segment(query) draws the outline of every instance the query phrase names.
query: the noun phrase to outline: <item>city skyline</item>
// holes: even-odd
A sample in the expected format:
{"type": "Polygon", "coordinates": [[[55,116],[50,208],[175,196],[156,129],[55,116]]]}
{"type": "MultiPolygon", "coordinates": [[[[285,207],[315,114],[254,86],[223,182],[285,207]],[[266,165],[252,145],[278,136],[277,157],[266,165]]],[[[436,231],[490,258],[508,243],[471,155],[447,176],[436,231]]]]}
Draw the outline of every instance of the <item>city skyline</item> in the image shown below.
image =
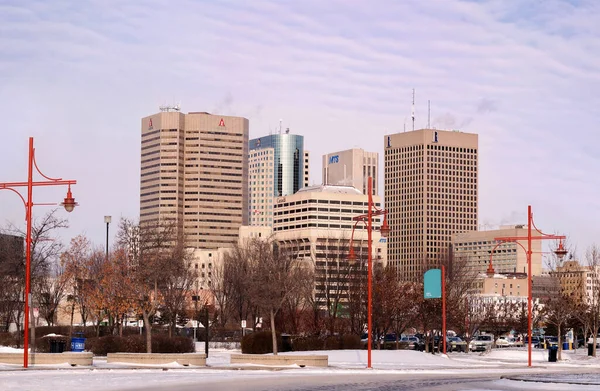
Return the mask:
{"type": "MultiPolygon", "coordinates": [[[[156,111],[160,104],[180,102],[184,111],[201,111],[249,118],[251,139],[276,130],[280,119],[293,133],[305,135],[306,148],[315,156],[356,147],[379,153],[382,167],[381,136],[412,129],[411,111],[412,89],[416,88],[416,129],[427,127],[427,101],[431,99],[431,126],[480,134],[480,190],[479,221],[481,228],[526,221],[526,204],[534,205],[537,223],[548,231],[566,233],[578,247],[578,259],[597,236],[593,223],[600,214],[594,194],[600,183],[592,173],[600,166],[593,149],[600,78],[595,68],[600,8],[593,2],[550,1],[526,6],[496,2],[381,2],[377,4],[345,6],[342,2],[192,4],[176,7],[160,2],[145,6],[128,6],[117,10],[109,4],[58,5],[21,1],[2,4],[0,18],[6,29],[0,63],[4,75],[0,96],[6,122],[0,152],[3,181],[26,179],[27,136],[36,136],[37,155],[48,176],[59,175],[79,180],[72,192],[81,205],[69,218],[72,227],[60,235],[66,239],[83,232],[100,245],[104,237],[103,215],[113,215],[113,227],[121,216],[135,218],[139,210],[139,142],[139,119],[156,111]],[[159,33],[153,26],[156,19],[172,27],[159,33]],[[205,44],[197,49],[198,36],[205,44]]],[[[9,221],[22,228],[24,215],[19,198],[2,191],[0,198],[1,227],[9,221]]],[[[63,189],[46,189],[35,194],[37,202],[61,201],[63,189]]],[[[313,158],[311,184],[320,182],[320,161],[313,158]]],[[[40,218],[47,209],[36,206],[34,216],[40,218]]],[[[381,194],[383,176],[378,177],[381,194]]]]}

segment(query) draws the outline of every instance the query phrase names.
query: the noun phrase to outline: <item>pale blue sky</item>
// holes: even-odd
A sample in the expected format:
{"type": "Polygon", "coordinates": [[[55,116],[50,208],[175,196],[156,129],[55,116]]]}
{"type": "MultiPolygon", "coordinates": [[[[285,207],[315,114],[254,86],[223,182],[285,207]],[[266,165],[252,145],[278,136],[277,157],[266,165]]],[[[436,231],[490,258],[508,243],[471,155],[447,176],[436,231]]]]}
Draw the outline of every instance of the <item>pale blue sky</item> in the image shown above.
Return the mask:
{"type": "MultiPolygon", "coordinates": [[[[79,183],[73,190],[82,207],[69,216],[72,226],[64,238],[83,232],[100,245],[104,240],[103,215],[137,217],[139,205],[140,118],[158,111],[158,105],[180,101],[183,111],[204,111],[249,117],[252,137],[264,136],[277,127],[280,117],[293,133],[305,135],[305,144],[312,154],[311,182],[321,181],[320,155],[356,146],[382,153],[383,134],[410,129],[411,88],[416,88],[418,129],[427,124],[427,99],[432,101],[432,124],[439,128],[459,129],[480,134],[480,224],[524,223],[528,203],[532,203],[538,226],[550,232],[566,232],[582,254],[586,246],[595,241],[600,213],[597,141],[600,95],[600,1],[447,1],[161,1],[125,2],[113,0],[81,1],[48,1],[0,0],[0,112],[4,122],[0,144],[0,181],[26,179],[27,136],[35,135],[40,167],[49,175],[78,179],[79,183]]],[[[23,224],[23,210],[16,195],[0,192],[0,220],[23,224]]],[[[36,189],[35,201],[46,202],[65,197],[61,189],[36,189]]],[[[40,215],[45,211],[39,206],[34,213],[40,215]]]]}

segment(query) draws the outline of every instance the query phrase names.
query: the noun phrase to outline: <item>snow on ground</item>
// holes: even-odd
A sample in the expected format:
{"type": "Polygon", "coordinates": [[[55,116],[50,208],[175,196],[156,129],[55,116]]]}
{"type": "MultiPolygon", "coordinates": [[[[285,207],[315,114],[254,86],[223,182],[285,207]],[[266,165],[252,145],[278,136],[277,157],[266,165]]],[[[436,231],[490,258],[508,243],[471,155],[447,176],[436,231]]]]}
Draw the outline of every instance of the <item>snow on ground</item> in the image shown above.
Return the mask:
{"type": "Polygon", "coordinates": [[[23,353],[24,351],[24,349],[19,349],[11,347],[4,346],[0,346],[0,353],[23,353]]]}
{"type": "MultiPolygon", "coordinates": [[[[231,353],[240,353],[239,349],[209,349],[207,368],[187,367],[174,363],[155,367],[139,366],[134,369],[125,364],[108,364],[105,357],[96,357],[92,368],[72,368],[66,364],[40,367],[35,367],[31,370],[22,370],[20,365],[0,365],[0,391],[19,390],[59,390],[69,391],[84,388],[88,391],[138,388],[145,385],[164,386],[169,389],[175,384],[219,382],[228,379],[244,379],[274,376],[306,376],[407,374],[446,374],[450,376],[461,374],[522,374],[527,368],[527,348],[496,349],[488,353],[452,353],[448,355],[433,355],[428,353],[403,350],[396,351],[388,350],[372,350],[372,370],[366,370],[367,360],[367,350],[288,352],[279,354],[325,354],[329,356],[329,368],[303,368],[291,367],[285,370],[273,371],[255,366],[250,370],[231,370],[251,368],[239,365],[231,366],[229,362],[231,353]]],[[[554,371],[565,371],[584,368],[600,369],[600,358],[587,357],[585,350],[563,352],[563,361],[559,363],[547,363],[547,350],[535,349],[533,353],[534,371],[530,374],[554,371]]],[[[541,388],[536,383],[518,382],[522,387],[514,389],[570,390],[569,386],[557,387],[546,384],[541,388]]],[[[0,352],[20,352],[16,349],[0,347],[0,352]]],[[[505,383],[499,383],[499,389],[505,389],[505,383]]],[[[599,386],[589,386],[591,391],[599,386]]]]}

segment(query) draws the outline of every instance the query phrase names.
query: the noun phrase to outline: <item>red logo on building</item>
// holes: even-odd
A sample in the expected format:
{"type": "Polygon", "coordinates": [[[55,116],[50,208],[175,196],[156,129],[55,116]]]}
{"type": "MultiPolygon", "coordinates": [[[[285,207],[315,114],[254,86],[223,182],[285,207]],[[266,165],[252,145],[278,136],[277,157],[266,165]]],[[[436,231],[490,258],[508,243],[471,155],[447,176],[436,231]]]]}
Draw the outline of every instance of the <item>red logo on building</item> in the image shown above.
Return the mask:
{"type": "Polygon", "coordinates": [[[153,127],[152,119],[150,117],[149,121],[148,130],[151,130],[153,127]]]}
{"type": "Polygon", "coordinates": [[[225,127],[225,124],[223,119],[222,117],[219,123],[220,128],[221,127],[225,127]]]}

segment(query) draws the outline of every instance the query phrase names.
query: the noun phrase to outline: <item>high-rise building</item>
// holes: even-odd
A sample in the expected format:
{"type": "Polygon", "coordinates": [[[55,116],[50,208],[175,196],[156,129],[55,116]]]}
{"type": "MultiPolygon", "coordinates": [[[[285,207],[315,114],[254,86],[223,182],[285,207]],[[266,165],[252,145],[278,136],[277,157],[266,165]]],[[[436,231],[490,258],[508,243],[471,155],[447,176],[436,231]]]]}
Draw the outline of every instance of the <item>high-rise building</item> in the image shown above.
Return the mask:
{"type": "Polygon", "coordinates": [[[272,226],[273,222],[273,205],[274,199],[273,190],[275,185],[274,180],[274,148],[262,148],[249,151],[249,182],[249,224],[252,226],[272,226]]]}
{"type": "Polygon", "coordinates": [[[388,262],[396,266],[400,278],[406,280],[421,281],[426,270],[448,256],[452,233],[477,230],[478,211],[478,135],[454,131],[447,131],[432,129],[422,129],[384,136],[384,185],[385,207],[388,212],[388,221],[391,230],[388,240],[388,262]]]}
{"type": "Polygon", "coordinates": [[[246,118],[216,115],[203,112],[180,113],[178,108],[163,108],[161,112],[142,119],[140,206],[140,223],[173,220],[183,231],[192,247],[209,249],[230,246],[237,241],[239,227],[248,223],[248,145],[249,123],[246,118]]]}
{"type": "Polygon", "coordinates": [[[378,164],[379,154],[376,152],[368,152],[358,148],[322,155],[323,184],[328,185],[333,185],[352,186],[360,190],[363,194],[367,194],[368,177],[373,176],[373,195],[378,195],[378,175],[379,171],[378,164]]]}
{"type": "Polygon", "coordinates": [[[249,193],[250,197],[248,210],[249,224],[253,226],[263,225],[268,226],[273,226],[273,204],[276,197],[291,195],[308,184],[309,176],[309,152],[304,150],[304,136],[286,134],[274,134],[251,140],[249,144],[249,193]]]}

